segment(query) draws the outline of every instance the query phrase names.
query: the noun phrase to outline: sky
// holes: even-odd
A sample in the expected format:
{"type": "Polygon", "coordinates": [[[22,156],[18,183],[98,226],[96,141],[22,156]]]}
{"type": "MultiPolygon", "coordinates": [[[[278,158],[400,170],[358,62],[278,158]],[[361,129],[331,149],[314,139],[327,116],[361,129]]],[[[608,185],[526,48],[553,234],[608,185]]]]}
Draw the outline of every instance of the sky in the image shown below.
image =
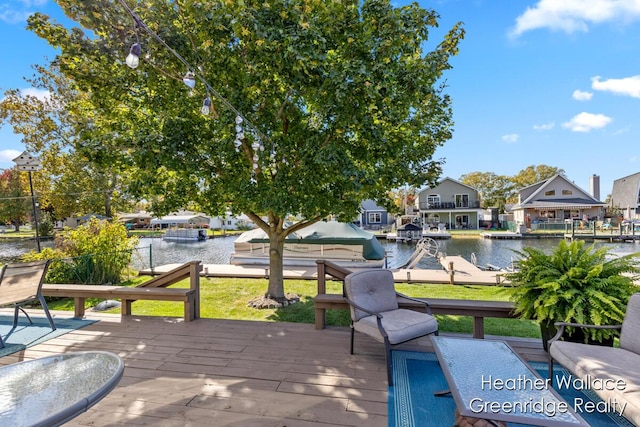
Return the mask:
{"type": "MultiPolygon", "coordinates": [[[[452,69],[445,73],[446,92],[452,99],[454,126],[453,137],[437,150],[435,158],[445,160],[442,177],[458,178],[472,172],[490,172],[500,175],[513,176],[530,165],[548,165],[563,169],[567,177],[585,191],[590,191],[590,176],[600,176],[600,199],[604,200],[611,191],[614,180],[640,172],[640,0],[421,0],[419,5],[435,10],[440,15],[439,28],[432,31],[427,48],[433,48],[456,22],[462,22],[467,33],[457,56],[451,59],[452,69]]],[[[23,78],[33,74],[32,65],[45,63],[55,57],[56,51],[25,28],[27,15],[37,11],[50,15],[55,21],[68,22],[56,4],[48,0],[0,0],[0,39],[4,40],[0,54],[0,98],[6,89],[20,89],[25,93],[32,90],[23,78]]],[[[8,125],[0,130],[0,169],[13,167],[12,160],[26,148],[8,125]]],[[[409,3],[396,0],[394,6],[409,3]]]]}

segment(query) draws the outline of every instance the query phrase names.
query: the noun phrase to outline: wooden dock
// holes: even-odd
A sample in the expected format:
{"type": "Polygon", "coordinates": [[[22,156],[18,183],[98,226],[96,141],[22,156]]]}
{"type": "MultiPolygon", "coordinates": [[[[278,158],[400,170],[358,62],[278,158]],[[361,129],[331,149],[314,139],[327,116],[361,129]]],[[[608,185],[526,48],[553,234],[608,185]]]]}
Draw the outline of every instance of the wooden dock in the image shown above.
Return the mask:
{"type": "MultiPolygon", "coordinates": [[[[459,256],[448,256],[440,258],[444,270],[428,269],[392,269],[395,283],[428,283],[445,284],[492,285],[500,284],[504,282],[501,272],[493,271],[484,271],[475,266],[470,262],[459,256]],[[453,262],[453,270],[449,270],[449,264],[453,262]]],[[[218,264],[204,264],[201,275],[205,277],[240,278],[269,278],[269,267],[249,267],[236,265],[218,264]]],[[[317,267],[291,267],[285,266],[283,273],[284,279],[303,280],[317,280],[317,267]]],[[[156,275],[164,273],[179,266],[181,264],[169,264],[149,269],[141,270],[138,274],[147,275],[156,275]]]]}

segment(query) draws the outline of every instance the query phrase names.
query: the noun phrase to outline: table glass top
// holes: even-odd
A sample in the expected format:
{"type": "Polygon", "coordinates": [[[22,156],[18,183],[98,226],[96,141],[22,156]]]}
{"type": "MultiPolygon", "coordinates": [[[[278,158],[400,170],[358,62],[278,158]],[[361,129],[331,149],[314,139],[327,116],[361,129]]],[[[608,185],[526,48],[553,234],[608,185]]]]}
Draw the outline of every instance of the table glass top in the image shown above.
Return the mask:
{"type": "Polygon", "coordinates": [[[528,419],[542,420],[541,425],[570,425],[580,426],[587,425],[581,417],[577,416],[570,405],[556,393],[551,384],[540,377],[503,341],[443,337],[435,336],[432,340],[439,361],[461,413],[473,416],[481,413],[490,415],[482,418],[509,420],[528,419]]]}
{"type": "Polygon", "coordinates": [[[12,364],[0,368],[0,419],[3,425],[19,426],[24,425],[31,425],[76,406],[83,410],[101,398],[117,384],[123,372],[123,362],[117,355],[106,352],[79,352],[64,354],[12,364]]]}

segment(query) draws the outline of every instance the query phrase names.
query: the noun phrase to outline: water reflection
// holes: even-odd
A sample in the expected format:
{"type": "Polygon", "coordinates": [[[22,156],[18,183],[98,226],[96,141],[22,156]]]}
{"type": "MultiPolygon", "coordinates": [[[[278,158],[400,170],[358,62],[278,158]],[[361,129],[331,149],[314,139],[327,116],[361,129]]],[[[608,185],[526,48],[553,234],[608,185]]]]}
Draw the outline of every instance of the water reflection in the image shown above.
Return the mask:
{"type": "MultiPolygon", "coordinates": [[[[133,268],[140,269],[172,263],[182,263],[194,260],[199,260],[207,264],[228,264],[232,253],[235,236],[210,239],[206,241],[183,243],[165,241],[159,238],[141,238],[132,263],[133,268]]],[[[459,255],[470,260],[472,253],[476,255],[479,265],[491,264],[502,267],[508,266],[515,255],[514,251],[528,246],[538,248],[549,254],[558,244],[559,239],[537,239],[499,240],[471,237],[469,238],[456,238],[438,241],[440,251],[450,255],[459,255]]],[[[396,268],[404,264],[414,251],[416,245],[380,240],[387,253],[389,268],[396,268]]],[[[16,260],[21,254],[35,249],[35,241],[25,240],[23,241],[0,242],[0,261],[16,260]]],[[[597,243],[598,246],[607,246],[613,253],[622,254],[640,252],[640,243],[597,243]]],[[[435,259],[425,257],[418,263],[417,268],[441,268],[435,259]]],[[[51,246],[52,241],[42,243],[51,246]]]]}
{"type": "MultiPolygon", "coordinates": [[[[181,263],[193,260],[200,260],[204,263],[213,264],[228,264],[233,250],[233,243],[236,237],[224,237],[201,242],[184,243],[168,242],[158,239],[141,239],[135,268],[148,268],[151,262],[155,266],[172,263],[181,263]]],[[[470,260],[472,252],[476,255],[479,265],[491,264],[502,267],[508,266],[515,255],[514,250],[519,251],[528,246],[537,248],[549,253],[557,246],[559,239],[496,240],[473,237],[471,238],[456,238],[438,241],[440,251],[450,255],[458,255],[470,260]]],[[[415,245],[381,240],[387,254],[389,268],[396,268],[404,264],[415,250],[415,245]]],[[[640,243],[597,243],[598,246],[604,245],[617,254],[625,254],[640,251],[640,243]]],[[[418,264],[416,268],[441,268],[436,259],[424,257],[418,264]]]]}

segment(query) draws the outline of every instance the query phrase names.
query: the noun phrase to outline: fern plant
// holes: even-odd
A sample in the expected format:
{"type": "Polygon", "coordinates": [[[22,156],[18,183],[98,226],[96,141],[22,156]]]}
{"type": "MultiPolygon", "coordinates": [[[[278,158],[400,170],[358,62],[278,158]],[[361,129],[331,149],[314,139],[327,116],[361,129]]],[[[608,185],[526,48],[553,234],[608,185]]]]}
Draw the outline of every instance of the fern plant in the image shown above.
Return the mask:
{"type": "MultiPolygon", "coordinates": [[[[541,326],[544,340],[545,328],[555,330],[553,323],[558,321],[595,325],[610,325],[622,323],[629,297],[640,289],[634,282],[639,278],[640,268],[638,262],[639,253],[622,256],[615,256],[605,247],[596,248],[594,244],[586,247],[584,241],[578,240],[568,243],[563,239],[549,256],[538,249],[528,247],[516,252],[521,258],[519,271],[508,273],[506,276],[513,286],[511,298],[515,305],[515,312],[523,318],[536,320],[541,326]]],[[[615,332],[608,330],[585,329],[585,340],[597,342],[613,338],[615,332]]],[[[568,328],[567,332],[570,336],[575,334],[574,328],[568,328]]]]}

